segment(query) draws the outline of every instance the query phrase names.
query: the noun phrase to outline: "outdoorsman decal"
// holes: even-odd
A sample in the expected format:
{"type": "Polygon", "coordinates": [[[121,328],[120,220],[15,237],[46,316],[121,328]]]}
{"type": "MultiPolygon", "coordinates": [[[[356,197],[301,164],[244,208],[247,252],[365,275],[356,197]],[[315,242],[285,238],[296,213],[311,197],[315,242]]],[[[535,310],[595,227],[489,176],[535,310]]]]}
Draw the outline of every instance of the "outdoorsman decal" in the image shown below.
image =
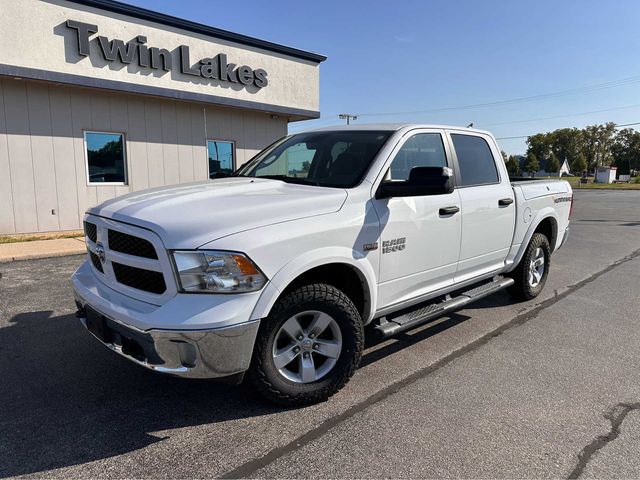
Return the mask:
{"type": "MultiPolygon", "coordinates": [[[[118,61],[124,64],[136,63],[139,67],[168,71],[177,68],[183,74],[249,86],[252,85],[258,88],[262,88],[268,86],[267,72],[262,68],[254,69],[246,65],[239,66],[228,61],[226,53],[219,53],[214,56],[201,59],[194,64],[191,63],[189,47],[181,44],[173,53],[164,48],[146,46],[147,37],[139,34],[135,39],[127,42],[117,39],[110,40],[104,36],[98,36],[95,40],[104,59],[109,62],[114,62],[118,61]]],[[[77,54],[86,57],[90,56],[90,38],[93,34],[98,33],[98,26],[73,20],[67,20],[66,26],[76,32],[77,40],[77,54]]]]}

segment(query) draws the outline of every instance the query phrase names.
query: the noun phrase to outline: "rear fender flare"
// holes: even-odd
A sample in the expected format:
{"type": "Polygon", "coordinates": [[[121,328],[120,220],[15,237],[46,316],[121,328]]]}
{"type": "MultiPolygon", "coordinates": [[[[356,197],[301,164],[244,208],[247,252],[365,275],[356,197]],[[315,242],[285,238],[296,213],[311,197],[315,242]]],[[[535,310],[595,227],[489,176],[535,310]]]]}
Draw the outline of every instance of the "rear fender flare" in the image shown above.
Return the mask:
{"type": "MultiPolygon", "coordinates": [[[[517,267],[521,260],[530,242],[533,235],[542,221],[548,218],[552,218],[556,226],[556,233],[559,223],[559,217],[555,209],[551,207],[545,207],[538,212],[532,221],[516,254],[513,258],[513,261],[507,271],[511,271],[517,267]]],[[[555,245],[552,245],[552,239],[548,239],[552,250],[555,250],[555,245]]],[[[557,240],[557,234],[556,236],[556,242],[557,240]]]]}

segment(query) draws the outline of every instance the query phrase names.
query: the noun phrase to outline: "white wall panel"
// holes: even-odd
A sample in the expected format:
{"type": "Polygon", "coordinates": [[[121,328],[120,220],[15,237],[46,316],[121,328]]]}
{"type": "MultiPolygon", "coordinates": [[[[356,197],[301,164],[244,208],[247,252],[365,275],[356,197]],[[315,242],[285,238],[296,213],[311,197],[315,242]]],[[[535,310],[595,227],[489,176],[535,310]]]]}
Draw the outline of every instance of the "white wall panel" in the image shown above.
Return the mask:
{"type": "Polygon", "coordinates": [[[191,139],[191,108],[189,104],[176,104],[177,132],[178,163],[180,179],[180,183],[190,182],[194,180],[194,166],[193,151],[191,139]]]}
{"type": "Polygon", "coordinates": [[[205,106],[193,104],[191,107],[191,119],[192,147],[194,162],[194,180],[204,180],[208,179],[208,159],[206,147],[206,110],[205,106]]]}
{"type": "Polygon", "coordinates": [[[50,86],[49,91],[53,153],[53,159],[56,173],[55,180],[57,197],[59,225],[61,230],[68,230],[77,229],[79,224],[77,177],[74,147],[70,88],[58,86],[50,86]]]}
{"type": "Polygon", "coordinates": [[[140,97],[130,96],[128,99],[128,106],[129,126],[127,138],[128,170],[130,174],[129,183],[132,191],[145,189],[149,187],[149,172],[147,156],[147,142],[145,106],[145,99],[140,97]]]}
{"type": "Polygon", "coordinates": [[[38,217],[38,227],[40,231],[54,231],[59,230],[57,193],[55,165],[53,150],[49,94],[47,85],[42,83],[28,83],[27,88],[27,95],[30,136],[34,183],[38,217]]]}
{"type": "Polygon", "coordinates": [[[4,83],[3,93],[7,139],[8,159],[11,172],[12,190],[14,194],[14,208],[16,232],[32,232],[39,231],[36,199],[33,175],[33,164],[32,159],[27,102],[26,82],[20,81],[8,81],[4,83]]]}
{"type": "Polygon", "coordinates": [[[147,99],[145,102],[145,116],[147,139],[147,157],[149,181],[149,187],[153,187],[160,186],[165,184],[162,138],[161,109],[161,103],[155,99],[147,99]]]}
{"type": "Polygon", "coordinates": [[[161,107],[162,143],[162,149],[164,173],[164,184],[168,185],[180,183],[180,174],[178,160],[178,152],[177,143],[178,139],[177,132],[176,107],[175,102],[169,101],[170,102],[162,101],[161,107]]]}
{"type": "Polygon", "coordinates": [[[3,83],[0,79],[0,232],[11,233],[15,232],[14,212],[13,201],[13,191],[11,183],[11,176],[7,141],[3,92],[3,83]]]}

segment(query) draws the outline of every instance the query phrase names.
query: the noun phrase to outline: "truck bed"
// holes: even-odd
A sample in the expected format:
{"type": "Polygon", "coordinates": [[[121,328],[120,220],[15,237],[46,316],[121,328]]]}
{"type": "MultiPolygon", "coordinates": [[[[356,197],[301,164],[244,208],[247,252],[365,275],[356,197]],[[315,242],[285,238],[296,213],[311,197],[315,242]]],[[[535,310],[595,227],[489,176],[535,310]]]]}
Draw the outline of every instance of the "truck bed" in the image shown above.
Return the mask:
{"type": "Polygon", "coordinates": [[[568,182],[560,179],[550,179],[526,180],[512,181],[512,186],[521,190],[525,199],[528,200],[548,195],[559,194],[570,192],[570,186],[568,182]]]}

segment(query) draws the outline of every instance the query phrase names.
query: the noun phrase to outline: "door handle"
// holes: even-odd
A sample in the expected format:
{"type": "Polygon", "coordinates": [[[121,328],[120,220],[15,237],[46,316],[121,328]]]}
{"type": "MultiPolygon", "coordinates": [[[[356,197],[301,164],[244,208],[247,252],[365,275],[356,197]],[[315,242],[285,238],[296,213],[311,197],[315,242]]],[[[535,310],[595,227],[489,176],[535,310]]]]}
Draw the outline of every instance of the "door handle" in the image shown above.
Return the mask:
{"type": "Polygon", "coordinates": [[[501,206],[507,206],[511,204],[514,200],[511,198],[502,198],[504,199],[500,199],[498,203],[500,207],[501,206]]]}
{"type": "Polygon", "coordinates": [[[459,207],[455,206],[451,206],[447,207],[443,207],[439,209],[439,214],[442,215],[452,215],[459,212],[460,211],[459,207]]]}

